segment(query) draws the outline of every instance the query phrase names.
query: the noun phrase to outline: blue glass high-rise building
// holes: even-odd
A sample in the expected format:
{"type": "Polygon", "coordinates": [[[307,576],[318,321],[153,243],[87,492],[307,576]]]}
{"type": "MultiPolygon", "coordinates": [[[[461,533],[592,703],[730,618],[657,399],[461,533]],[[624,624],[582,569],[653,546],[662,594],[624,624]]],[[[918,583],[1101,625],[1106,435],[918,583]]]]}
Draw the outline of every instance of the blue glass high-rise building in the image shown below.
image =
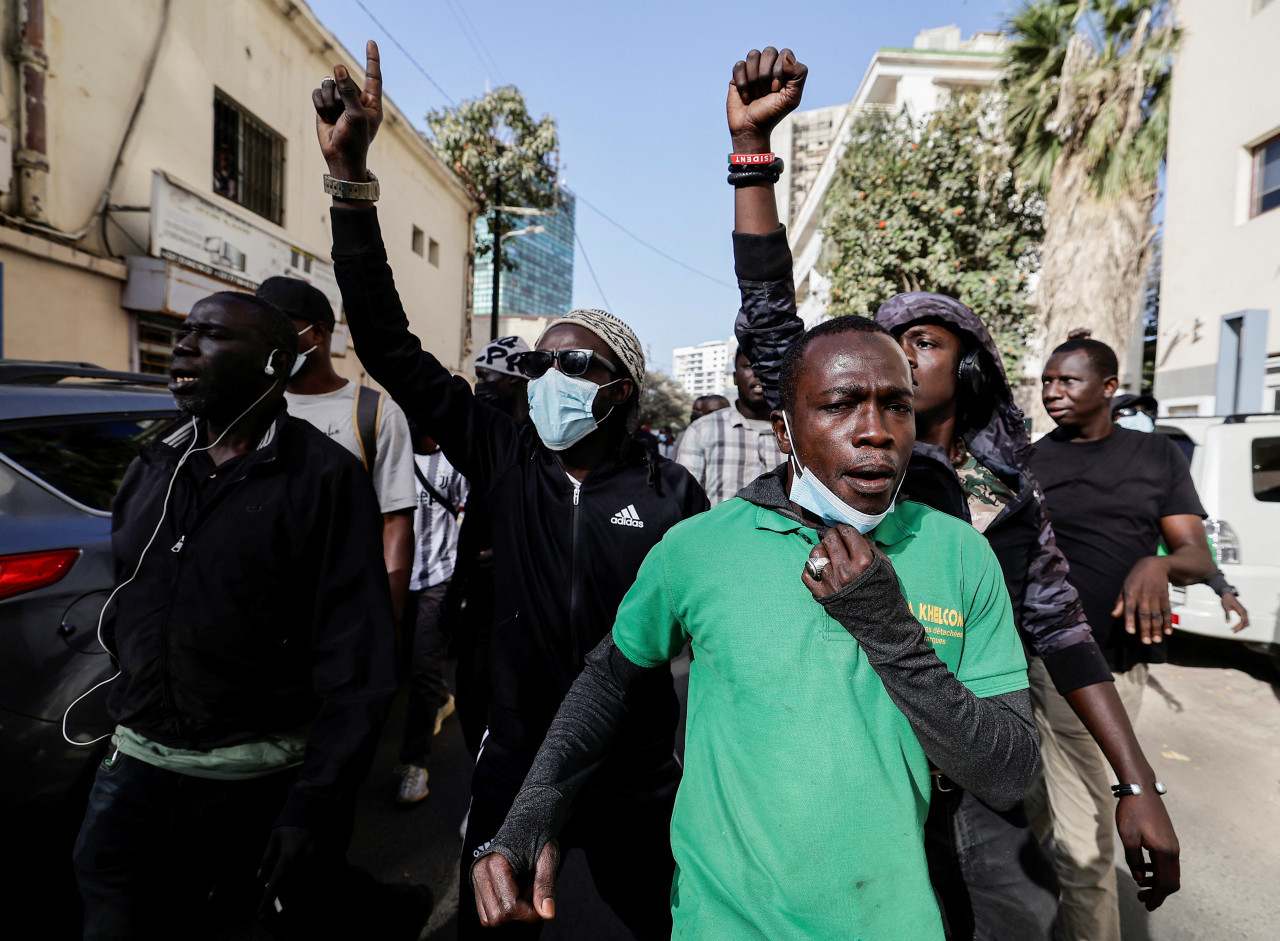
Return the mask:
{"type": "MultiPolygon", "coordinates": [[[[499,303],[500,332],[522,332],[518,329],[501,326],[504,318],[552,318],[561,316],[572,307],[576,200],[572,192],[561,186],[559,211],[553,215],[520,216],[515,219],[516,227],[543,226],[544,232],[507,238],[502,244],[502,255],[518,262],[517,271],[503,270],[500,281],[499,303]]],[[[473,314],[475,340],[482,344],[489,336],[488,324],[492,308],[492,253],[476,261],[473,286],[473,314]]],[[[488,240],[490,215],[478,219],[476,229],[477,245],[488,240]]]]}

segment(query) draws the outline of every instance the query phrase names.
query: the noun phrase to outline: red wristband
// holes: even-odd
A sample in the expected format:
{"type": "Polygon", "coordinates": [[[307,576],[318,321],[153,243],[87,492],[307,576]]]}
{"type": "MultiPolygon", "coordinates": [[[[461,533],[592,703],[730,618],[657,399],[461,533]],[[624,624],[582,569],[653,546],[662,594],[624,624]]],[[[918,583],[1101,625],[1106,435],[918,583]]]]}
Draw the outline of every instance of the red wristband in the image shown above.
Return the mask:
{"type": "Polygon", "coordinates": [[[731,166],[747,166],[770,165],[777,159],[775,153],[765,153],[761,154],[730,154],[728,159],[731,166]]]}

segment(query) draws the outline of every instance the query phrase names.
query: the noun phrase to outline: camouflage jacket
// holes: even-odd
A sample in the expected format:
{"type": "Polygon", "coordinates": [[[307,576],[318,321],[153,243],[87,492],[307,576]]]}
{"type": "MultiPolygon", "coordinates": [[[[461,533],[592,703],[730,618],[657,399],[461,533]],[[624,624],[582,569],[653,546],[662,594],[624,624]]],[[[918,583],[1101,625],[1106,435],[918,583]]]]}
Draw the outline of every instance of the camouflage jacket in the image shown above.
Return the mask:
{"type": "MultiPolygon", "coordinates": [[[[1057,546],[1042,493],[1027,465],[1030,446],[1021,411],[1016,407],[995,346],[980,319],[962,303],[935,295],[900,295],[883,305],[875,319],[893,333],[924,316],[937,318],[981,344],[987,352],[990,381],[988,399],[969,412],[978,418],[963,436],[971,454],[1013,491],[1014,496],[984,532],[1000,560],[1020,631],[1029,653],[1040,656],[1060,693],[1112,679],[1110,671],[1085,618],[1076,590],[1067,581],[1068,565],[1057,546]]],[[[781,359],[788,348],[806,329],[796,312],[791,256],[784,227],[765,235],[734,234],[735,264],[742,301],[735,328],[741,350],[747,355],[772,407],[779,407],[781,359]]],[[[963,488],[942,448],[917,442],[900,495],[971,522],[963,488]]]]}

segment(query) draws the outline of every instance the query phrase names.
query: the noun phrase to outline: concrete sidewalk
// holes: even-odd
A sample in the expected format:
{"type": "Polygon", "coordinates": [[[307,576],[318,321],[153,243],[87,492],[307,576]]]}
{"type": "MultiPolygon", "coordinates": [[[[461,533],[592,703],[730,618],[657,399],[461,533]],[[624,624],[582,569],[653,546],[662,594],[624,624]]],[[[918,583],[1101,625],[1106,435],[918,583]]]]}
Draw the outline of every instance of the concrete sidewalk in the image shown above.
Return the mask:
{"type": "Polygon", "coordinates": [[[1170,788],[1166,801],[1180,840],[1182,890],[1149,915],[1136,899],[1136,886],[1125,871],[1120,874],[1122,917],[1125,941],[1200,941],[1220,939],[1269,941],[1280,936],[1280,896],[1274,874],[1280,862],[1280,676],[1265,657],[1247,651],[1238,643],[1178,633],[1171,638],[1171,663],[1153,666],[1137,728],[1139,739],[1159,778],[1170,788]]]}

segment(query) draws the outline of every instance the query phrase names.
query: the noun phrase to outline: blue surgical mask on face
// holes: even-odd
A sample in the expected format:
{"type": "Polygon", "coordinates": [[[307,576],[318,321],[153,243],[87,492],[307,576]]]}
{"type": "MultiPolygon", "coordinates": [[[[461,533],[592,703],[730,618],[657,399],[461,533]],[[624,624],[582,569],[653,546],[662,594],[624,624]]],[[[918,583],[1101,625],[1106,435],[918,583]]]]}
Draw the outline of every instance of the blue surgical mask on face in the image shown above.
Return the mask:
{"type": "Polygon", "coordinates": [[[851,526],[864,535],[877,527],[895,509],[897,491],[887,509],[879,514],[867,514],[851,506],[839,498],[808,468],[802,466],[796,453],[796,442],[789,425],[789,420],[784,410],[784,422],[792,448],[791,460],[793,471],[793,478],[789,498],[798,505],[820,518],[831,528],[842,522],[851,526]]]}
{"type": "Polygon", "coordinates": [[[1117,426],[1138,432],[1149,433],[1154,431],[1155,424],[1151,416],[1142,411],[1138,411],[1134,414],[1120,417],[1114,422],[1117,426]]]}
{"type": "Polygon", "coordinates": [[[598,427],[599,423],[594,417],[593,406],[597,391],[604,387],[585,379],[567,376],[557,368],[552,368],[542,376],[528,383],[528,397],[530,416],[541,439],[548,448],[555,451],[565,450],[584,438],[598,427]]]}

